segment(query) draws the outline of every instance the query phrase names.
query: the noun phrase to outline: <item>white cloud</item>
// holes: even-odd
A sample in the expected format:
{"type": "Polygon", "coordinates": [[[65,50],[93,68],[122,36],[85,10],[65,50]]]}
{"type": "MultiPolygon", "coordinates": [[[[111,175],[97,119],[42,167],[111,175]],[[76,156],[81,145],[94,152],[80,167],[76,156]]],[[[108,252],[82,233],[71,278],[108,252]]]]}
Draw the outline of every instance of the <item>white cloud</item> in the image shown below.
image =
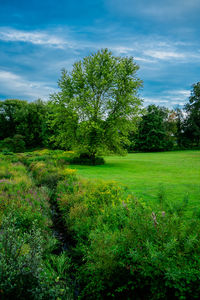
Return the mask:
{"type": "Polygon", "coordinates": [[[26,31],[18,30],[10,28],[0,28],[0,40],[8,42],[23,42],[30,43],[38,45],[44,45],[53,47],[58,48],[70,47],[73,48],[73,43],[67,41],[61,37],[52,34],[47,32],[37,31],[26,31]]]}
{"type": "MultiPolygon", "coordinates": [[[[136,60],[143,65],[145,64],[154,63],[152,66],[156,63],[160,64],[160,60],[165,61],[187,62],[200,61],[200,53],[196,50],[196,46],[192,44],[175,40],[167,38],[162,36],[154,35],[145,36],[143,35],[131,36],[127,36],[122,38],[120,42],[115,40],[112,41],[112,45],[109,41],[105,46],[112,50],[114,54],[119,55],[131,55],[136,60]]],[[[103,47],[99,43],[99,48],[103,47]]]]}
{"type": "Polygon", "coordinates": [[[115,52],[115,53],[120,55],[121,54],[127,54],[134,51],[134,48],[132,48],[124,46],[117,45],[115,46],[111,46],[110,49],[115,52]]]}
{"type": "Polygon", "coordinates": [[[154,50],[145,50],[144,53],[146,55],[154,58],[166,60],[173,59],[178,59],[185,58],[185,54],[181,53],[179,53],[171,51],[154,50]]]}
{"type": "Polygon", "coordinates": [[[160,20],[164,22],[170,19],[177,19],[182,18],[186,16],[190,17],[190,18],[200,10],[200,0],[167,0],[163,1],[157,0],[134,0],[136,1],[130,0],[105,0],[105,4],[109,10],[116,11],[118,14],[128,16],[135,16],[140,15],[160,20]]]}
{"type": "Polygon", "coordinates": [[[141,60],[141,62],[150,63],[154,62],[154,60],[142,57],[134,56],[134,58],[135,60],[140,62],[141,60]]]}
{"type": "Polygon", "coordinates": [[[22,94],[24,99],[26,96],[28,100],[35,100],[39,98],[45,99],[46,101],[49,94],[54,92],[57,90],[47,85],[49,84],[38,82],[32,82],[24,78],[23,77],[12,72],[0,70],[0,88],[3,92],[4,89],[9,96],[6,98],[14,98],[21,97],[22,94]]]}
{"type": "Polygon", "coordinates": [[[164,100],[163,98],[144,97],[144,104],[147,103],[148,105],[151,104],[158,104],[158,105],[170,102],[168,100],[164,100]]]}
{"type": "Polygon", "coordinates": [[[162,91],[158,96],[158,94],[153,97],[145,97],[144,95],[144,104],[145,106],[151,104],[162,105],[168,107],[172,107],[176,105],[178,105],[183,106],[188,100],[189,95],[190,97],[190,91],[188,90],[164,90],[166,91],[162,91]]]}
{"type": "Polygon", "coordinates": [[[173,94],[179,96],[183,98],[184,97],[188,98],[189,97],[191,92],[188,90],[172,90],[167,92],[170,94],[173,94]]]}

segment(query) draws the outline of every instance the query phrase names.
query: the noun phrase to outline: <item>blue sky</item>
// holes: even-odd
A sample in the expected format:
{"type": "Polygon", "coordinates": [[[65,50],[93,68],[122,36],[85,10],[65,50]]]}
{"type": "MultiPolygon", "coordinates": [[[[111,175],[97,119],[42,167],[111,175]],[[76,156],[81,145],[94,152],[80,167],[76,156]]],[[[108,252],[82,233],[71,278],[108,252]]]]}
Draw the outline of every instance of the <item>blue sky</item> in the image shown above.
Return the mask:
{"type": "Polygon", "coordinates": [[[190,94],[192,84],[200,81],[200,27],[199,23],[200,7],[200,0],[95,0],[75,1],[61,0],[0,0],[0,99],[13,98],[24,99],[30,101],[36,100],[37,98],[48,99],[50,93],[58,90],[57,83],[63,67],[70,71],[74,62],[102,48],[109,48],[114,55],[133,56],[140,67],[138,75],[143,81],[143,87],[140,91],[140,96],[144,101],[144,105],[152,104],[163,105],[168,107],[181,106],[187,102],[190,94]]]}

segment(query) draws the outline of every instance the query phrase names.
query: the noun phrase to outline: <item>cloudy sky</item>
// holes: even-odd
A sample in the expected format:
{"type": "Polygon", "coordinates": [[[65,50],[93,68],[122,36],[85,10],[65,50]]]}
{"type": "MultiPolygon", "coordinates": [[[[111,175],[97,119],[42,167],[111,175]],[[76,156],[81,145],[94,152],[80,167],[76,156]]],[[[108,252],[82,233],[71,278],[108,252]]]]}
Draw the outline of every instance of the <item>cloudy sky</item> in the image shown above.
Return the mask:
{"type": "Polygon", "coordinates": [[[0,99],[15,98],[32,101],[38,98],[48,99],[49,94],[57,90],[57,82],[60,76],[62,67],[71,70],[74,62],[102,48],[109,48],[114,55],[133,56],[140,67],[138,75],[143,81],[143,89],[139,92],[146,106],[151,103],[172,107],[186,103],[190,94],[192,84],[200,81],[200,27],[199,23],[200,7],[200,0],[84,0],[5,0],[0,0],[0,99]]]}

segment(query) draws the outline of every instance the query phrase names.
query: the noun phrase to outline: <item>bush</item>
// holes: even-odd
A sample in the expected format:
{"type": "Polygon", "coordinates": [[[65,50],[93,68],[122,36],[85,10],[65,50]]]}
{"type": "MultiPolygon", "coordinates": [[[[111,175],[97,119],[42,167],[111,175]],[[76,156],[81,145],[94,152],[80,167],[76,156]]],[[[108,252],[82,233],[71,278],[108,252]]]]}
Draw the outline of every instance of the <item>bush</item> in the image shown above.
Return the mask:
{"type": "Polygon", "coordinates": [[[72,299],[72,289],[69,287],[71,283],[68,272],[70,265],[70,261],[66,255],[55,256],[49,255],[44,263],[43,257],[45,241],[38,227],[34,225],[30,232],[21,232],[16,223],[15,215],[9,214],[7,218],[4,218],[1,228],[0,243],[0,298],[5,300],[12,299],[63,299],[72,299]]]}
{"type": "Polygon", "coordinates": [[[13,141],[13,146],[14,152],[18,153],[20,152],[24,152],[25,150],[25,146],[24,137],[22,135],[16,134],[15,136],[14,134],[13,141]]]}
{"type": "Polygon", "coordinates": [[[198,283],[200,276],[199,272],[200,262],[199,258],[200,252],[199,234],[200,224],[198,220],[193,221],[186,223],[174,213],[170,214],[159,211],[154,212],[149,208],[137,201],[133,201],[125,206],[121,205],[115,207],[111,207],[97,217],[88,239],[90,242],[88,246],[83,248],[83,255],[85,263],[79,269],[80,278],[83,288],[81,296],[90,299],[104,299],[108,297],[119,299],[168,299],[176,297],[178,299],[198,299],[200,294],[200,289],[198,283]]]}
{"type": "Polygon", "coordinates": [[[0,242],[1,251],[0,252],[0,288],[2,296],[6,299],[13,297],[13,299],[29,299],[33,297],[32,290],[38,287],[39,275],[41,271],[42,263],[42,238],[39,231],[35,228],[29,233],[21,233],[19,228],[18,230],[15,224],[16,220],[11,214],[8,217],[4,219],[1,229],[0,242]]]}
{"type": "Polygon", "coordinates": [[[83,153],[81,154],[80,155],[80,156],[75,157],[71,159],[70,163],[72,164],[89,165],[101,165],[105,164],[105,160],[101,157],[96,157],[94,158],[89,155],[90,154],[83,153]]]}
{"type": "Polygon", "coordinates": [[[13,152],[17,153],[22,152],[25,150],[25,143],[23,139],[23,137],[24,136],[16,134],[13,138],[5,138],[1,143],[0,147],[5,153],[8,152],[13,152]]]}
{"type": "Polygon", "coordinates": [[[1,150],[5,151],[6,152],[13,152],[14,150],[13,142],[12,138],[5,138],[5,139],[1,141],[0,146],[1,150]]]}

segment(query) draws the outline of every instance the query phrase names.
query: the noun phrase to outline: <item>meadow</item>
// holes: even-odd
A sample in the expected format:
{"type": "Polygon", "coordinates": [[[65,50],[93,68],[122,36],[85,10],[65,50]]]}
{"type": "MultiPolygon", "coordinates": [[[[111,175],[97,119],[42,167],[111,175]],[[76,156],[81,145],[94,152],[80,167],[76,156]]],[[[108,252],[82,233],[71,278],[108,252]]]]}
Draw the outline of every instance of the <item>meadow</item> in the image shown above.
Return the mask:
{"type": "Polygon", "coordinates": [[[77,165],[74,167],[78,170],[78,174],[85,178],[92,180],[100,179],[107,180],[114,180],[120,184],[127,187],[128,192],[152,204],[157,202],[161,197],[165,198],[165,201],[174,202],[181,201],[187,197],[190,204],[190,208],[194,208],[199,206],[200,196],[200,151],[169,151],[171,152],[148,153],[132,153],[125,156],[108,156],[104,157],[106,162],[105,165],[95,166],[83,166],[77,165]]]}
{"type": "Polygon", "coordinates": [[[46,149],[16,154],[7,152],[0,154],[0,268],[4,271],[0,273],[0,299],[61,299],[65,300],[80,299],[145,299],[149,300],[184,299],[199,299],[200,291],[199,283],[200,277],[200,211],[198,207],[199,193],[199,183],[200,151],[187,151],[155,153],[134,153],[123,157],[111,156],[105,158],[107,164],[99,166],[82,166],[72,164],[76,154],[72,151],[52,150],[46,149]]]}

